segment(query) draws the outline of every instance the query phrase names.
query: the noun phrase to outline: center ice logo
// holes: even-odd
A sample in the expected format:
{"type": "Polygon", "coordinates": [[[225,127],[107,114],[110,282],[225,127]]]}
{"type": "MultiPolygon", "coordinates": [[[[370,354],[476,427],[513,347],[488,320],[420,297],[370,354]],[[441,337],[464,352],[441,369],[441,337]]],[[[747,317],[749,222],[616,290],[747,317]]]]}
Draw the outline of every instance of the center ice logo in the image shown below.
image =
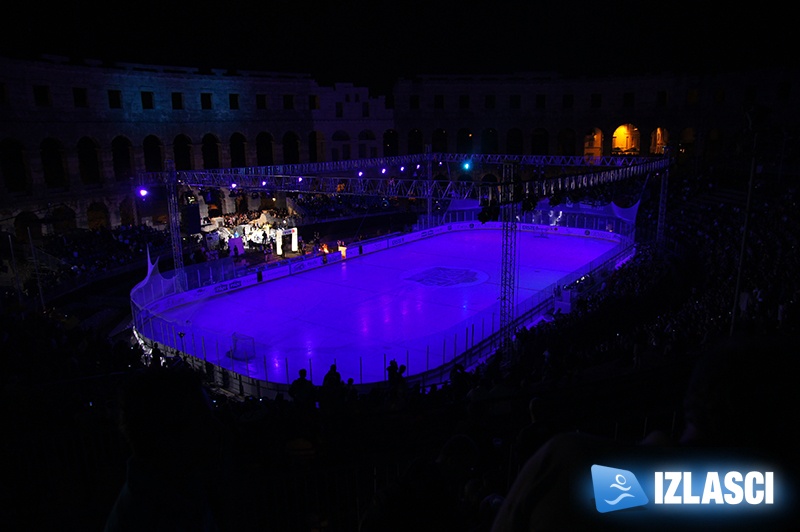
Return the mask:
{"type": "Polygon", "coordinates": [[[603,513],[625,509],[648,504],[649,501],[634,474],[630,471],[598,465],[592,465],[591,469],[596,508],[598,512],[603,513]]]}

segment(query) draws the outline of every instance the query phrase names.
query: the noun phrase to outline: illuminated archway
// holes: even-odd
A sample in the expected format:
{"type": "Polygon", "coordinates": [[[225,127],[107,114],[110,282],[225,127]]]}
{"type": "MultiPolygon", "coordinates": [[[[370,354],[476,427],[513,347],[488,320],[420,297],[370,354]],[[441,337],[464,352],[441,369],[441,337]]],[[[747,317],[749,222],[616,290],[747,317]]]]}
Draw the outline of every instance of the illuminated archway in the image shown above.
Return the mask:
{"type": "Polygon", "coordinates": [[[591,128],[584,137],[583,155],[589,157],[600,157],[603,155],[602,148],[603,136],[602,131],[598,128],[591,128]]]}
{"type": "Polygon", "coordinates": [[[628,123],[620,126],[615,130],[612,139],[612,155],[640,155],[640,137],[639,130],[632,124],[628,123]]]}
{"type": "Polygon", "coordinates": [[[660,155],[664,154],[665,149],[668,144],[669,138],[668,132],[665,128],[657,127],[651,134],[649,154],[655,154],[660,155]]]}

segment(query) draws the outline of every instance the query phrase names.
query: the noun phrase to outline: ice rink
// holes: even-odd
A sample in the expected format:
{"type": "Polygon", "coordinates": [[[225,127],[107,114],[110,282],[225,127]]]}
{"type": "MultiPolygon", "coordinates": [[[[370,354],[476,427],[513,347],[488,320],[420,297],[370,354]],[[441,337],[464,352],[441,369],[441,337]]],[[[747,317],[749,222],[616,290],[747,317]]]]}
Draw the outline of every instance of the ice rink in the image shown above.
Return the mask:
{"type": "MultiPolygon", "coordinates": [[[[353,378],[356,384],[383,381],[387,362],[393,359],[407,366],[407,376],[439,366],[498,329],[501,282],[501,230],[454,231],[340,261],[314,269],[190,303],[166,311],[160,316],[185,333],[181,340],[187,353],[247,376],[278,383],[290,382],[302,367],[307,369],[314,383],[319,385],[331,364],[336,364],[343,379],[353,378]]],[[[551,288],[553,284],[619,245],[612,240],[554,234],[545,237],[521,230],[517,235],[515,299],[519,302],[551,288]]]]}

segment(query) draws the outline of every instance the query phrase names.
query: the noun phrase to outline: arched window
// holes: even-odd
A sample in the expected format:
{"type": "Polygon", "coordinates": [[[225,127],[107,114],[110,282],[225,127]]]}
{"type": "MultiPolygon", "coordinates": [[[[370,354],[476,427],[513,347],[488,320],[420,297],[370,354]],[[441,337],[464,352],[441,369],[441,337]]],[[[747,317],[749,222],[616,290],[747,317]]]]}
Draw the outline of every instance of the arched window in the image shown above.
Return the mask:
{"type": "Polygon", "coordinates": [[[474,144],[473,133],[466,129],[460,129],[457,133],[457,142],[456,149],[457,153],[469,154],[473,153],[473,148],[474,144]]]}
{"type": "Polygon", "coordinates": [[[206,134],[202,140],[202,153],[204,169],[216,169],[220,168],[219,140],[213,134],[206,134]]]}
{"type": "Polygon", "coordinates": [[[109,212],[107,207],[104,203],[98,202],[92,202],[87,209],[87,225],[90,230],[96,230],[110,227],[109,212]]]}
{"type": "Polygon", "coordinates": [[[393,156],[399,156],[399,133],[395,130],[391,129],[384,132],[383,139],[383,155],[388,157],[393,156]]]}
{"type": "Polygon", "coordinates": [[[284,134],[283,139],[283,154],[284,164],[296,164],[300,163],[300,140],[297,134],[291,131],[284,134]]]}
{"type": "Polygon", "coordinates": [[[481,153],[486,154],[497,154],[499,150],[498,133],[496,129],[492,128],[487,128],[481,132],[481,153]]]}
{"type": "Polygon", "coordinates": [[[537,128],[532,132],[531,143],[531,153],[534,155],[549,155],[549,136],[546,130],[542,128],[537,128]]]}
{"type": "Polygon", "coordinates": [[[232,168],[243,168],[247,166],[246,151],[246,138],[240,133],[234,133],[230,139],[230,164],[232,168]]]}
{"type": "Polygon", "coordinates": [[[308,135],[309,161],[310,163],[323,162],[325,159],[325,137],[321,132],[313,131],[308,135]]]}
{"type": "Polygon", "coordinates": [[[43,173],[45,183],[48,188],[68,188],[68,182],[64,157],[64,151],[60,143],[54,139],[48,138],[43,141],[41,145],[41,154],[43,173]]]}
{"type": "Polygon", "coordinates": [[[87,137],[83,137],[78,141],[77,150],[79,165],[79,171],[82,183],[85,185],[98,185],[102,183],[102,176],[100,168],[99,153],[99,149],[95,141],[87,137]]]}
{"type": "Polygon", "coordinates": [[[192,157],[192,143],[190,138],[185,135],[178,135],[173,141],[173,155],[175,168],[176,170],[187,171],[193,170],[192,157]]]}
{"type": "Polygon", "coordinates": [[[574,131],[570,129],[566,129],[559,132],[557,140],[557,146],[556,155],[567,156],[572,156],[576,155],[576,136],[574,131]]]}
{"type": "Polygon", "coordinates": [[[21,143],[15,140],[7,139],[0,142],[0,171],[2,175],[5,191],[16,193],[26,192],[30,190],[31,182],[27,165],[25,164],[24,151],[21,143]]]}
{"type": "Polygon", "coordinates": [[[127,181],[134,176],[132,160],[132,143],[127,137],[119,136],[113,139],[111,144],[112,154],[112,162],[115,181],[127,181]]]}
{"type": "Polygon", "coordinates": [[[408,154],[417,154],[424,153],[424,144],[422,132],[418,129],[414,129],[408,132],[408,154]]]}
{"type": "Polygon", "coordinates": [[[612,139],[612,155],[639,155],[640,151],[640,137],[638,129],[632,124],[624,124],[615,129],[612,139]]]}
{"type": "Polygon", "coordinates": [[[432,152],[437,153],[448,153],[447,138],[447,132],[443,129],[437,129],[433,131],[432,138],[432,152]]]}
{"type": "Polygon", "coordinates": [[[162,141],[155,136],[151,135],[145,138],[143,144],[145,168],[145,171],[150,172],[160,172],[164,170],[164,155],[162,141]]]}
{"type": "Polygon", "coordinates": [[[270,166],[274,164],[274,139],[272,135],[263,131],[256,136],[256,148],[257,166],[270,166]]]}
{"type": "Polygon", "coordinates": [[[520,155],[524,153],[524,144],[522,131],[517,128],[512,128],[507,132],[506,141],[506,153],[511,154],[516,154],[520,155]]]}

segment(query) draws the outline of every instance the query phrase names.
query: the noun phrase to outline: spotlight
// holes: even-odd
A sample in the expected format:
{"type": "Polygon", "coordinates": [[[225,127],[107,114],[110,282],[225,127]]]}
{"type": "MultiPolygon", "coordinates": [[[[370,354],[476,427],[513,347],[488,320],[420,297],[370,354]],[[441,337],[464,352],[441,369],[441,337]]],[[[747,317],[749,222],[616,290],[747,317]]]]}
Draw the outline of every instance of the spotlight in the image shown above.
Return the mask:
{"type": "Polygon", "coordinates": [[[140,188],[138,192],[140,196],[141,197],[143,198],[147,196],[148,194],[148,190],[144,188],[140,188]]]}
{"type": "Polygon", "coordinates": [[[471,162],[469,161],[467,161],[463,163],[463,169],[469,171],[471,167],[471,162]]]}
{"type": "Polygon", "coordinates": [[[236,183],[232,183],[231,186],[232,189],[234,189],[238,186],[237,185],[236,183]]]}

